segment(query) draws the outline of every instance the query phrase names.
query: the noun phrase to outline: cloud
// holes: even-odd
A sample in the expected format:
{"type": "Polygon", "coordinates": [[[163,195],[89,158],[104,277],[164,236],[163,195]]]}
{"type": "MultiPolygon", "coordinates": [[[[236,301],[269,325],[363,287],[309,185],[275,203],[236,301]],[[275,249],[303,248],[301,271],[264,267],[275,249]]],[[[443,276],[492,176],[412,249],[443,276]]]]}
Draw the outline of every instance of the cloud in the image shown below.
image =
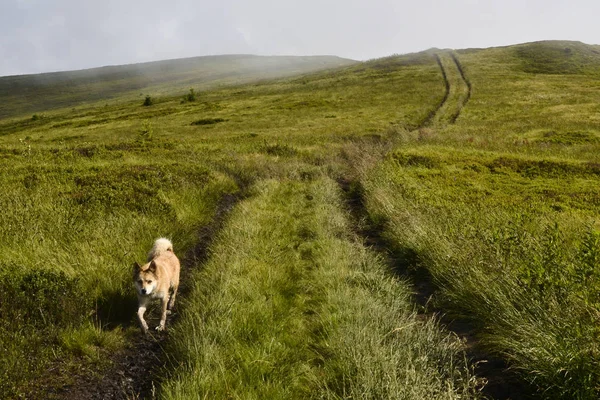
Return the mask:
{"type": "Polygon", "coordinates": [[[1,0],[0,5],[0,75],[83,68],[203,55],[240,53],[305,55],[330,54],[356,59],[365,59],[438,47],[444,48],[486,47],[547,39],[568,39],[594,43],[600,42],[597,32],[595,17],[600,14],[600,3],[596,0],[573,0],[567,3],[560,0],[451,0],[423,0],[418,2],[405,0],[276,0],[225,0],[209,2],[205,0],[88,0],[1,0]]]}
{"type": "Polygon", "coordinates": [[[165,2],[161,0],[105,1],[86,2],[69,0],[50,1],[30,0],[3,0],[0,10],[0,32],[3,38],[0,45],[0,75],[93,67],[104,65],[130,63],[177,57],[187,57],[215,53],[242,52],[249,49],[245,44],[243,37],[225,20],[223,10],[214,5],[201,7],[194,1],[165,2]]]}

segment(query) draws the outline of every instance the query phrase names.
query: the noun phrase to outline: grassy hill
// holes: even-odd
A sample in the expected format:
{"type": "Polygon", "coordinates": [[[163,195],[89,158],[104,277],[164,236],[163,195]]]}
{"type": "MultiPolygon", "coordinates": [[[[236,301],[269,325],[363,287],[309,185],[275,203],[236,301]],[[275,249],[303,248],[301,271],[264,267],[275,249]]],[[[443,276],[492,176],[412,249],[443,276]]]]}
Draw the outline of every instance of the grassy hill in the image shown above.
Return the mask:
{"type": "Polygon", "coordinates": [[[0,77],[0,118],[32,113],[38,113],[51,109],[70,107],[102,100],[106,101],[119,97],[135,98],[143,94],[156,95],[186,91],[192,87],[199,91],[220,85],[248,82],[263,79],[270,79],[352,64],[351,60],[330,56],[295,57],[291,56],[280,56],[224,55],[222,56],[209,56],[117,66],[109,66],[84,70],[15,76],[0,77]]]}
{"type": "MultiPolygon", "coordinates": [[[[148,65],[151,71],[122,81],[122,90],[100,82],[113,99],[34,110],[43,117],[32,120],[31,109],[16,106],[0,124],[1,209],[0,224],[0,395],[7,398],[91,398],[90,393],[114,394],[117,398],[216,398],[395,398],[417,399],[532,398],[596,399],[599,395],[600,229],[600,62],[595,61],[597,47],[573,42],[540,42],[491,49],[439,50],[386,58],[282,78],[256,81],[256,71],[219,77],[216,71],[196,101],[181,101],[191,78],[183,67],[161,82],[159,64],[148,65]],[[170,237],[181,260],[183,288],[168,332],[141,339],[135,321],[136,299],[130,281],[130,264],[143,260],[155,237],[170,237]],[[128,84],[151,85],[154,104],[143,107],[139,89],[128,84]],[[502,359],[509,371],[485,369],[488,357],[502,359]],[[470,330],[457,336],[446,324],[456,318],[470,330]]],[[[156,325],[156,310],[149,310],[149,325],[156,325]]],[[[65,96],[68,103],[84,92],[65,96]]],[[[67,88],[56,83],[54,95],[67,88]]]]}
{"type": "Polygon", "coordinates": [[[500,48],[456,51],[457,69],[446,68],[451,93],[470,92],[467,103],[455,100],[461,111],[454,122],[441,121],[404,135],[402,141],[380,165],[363,171],[364,196],[372,221],[381,221],[388,243],[401,257],[410,256],[416,268],[426,270],[437,288],[439,304],[473,323],[483,346],[507,360],[515,371],[536,388],[542,398],[595,398],[598,394],[598,319],[600,202],[600,131],[598,82],[600,61],[595,56],[598,47],[569,42],[540,42],[500,48]]]}
{"type": "Polygon", "coordinates": [[[598,74],[600,71],[600,46],[596,45],[587,45],[580,42],[564,41],[546,41],[525,44],[513,47],[515,52],[522,62],[522,67],[525,72],[533,73],[554,74],[598,74]]]}

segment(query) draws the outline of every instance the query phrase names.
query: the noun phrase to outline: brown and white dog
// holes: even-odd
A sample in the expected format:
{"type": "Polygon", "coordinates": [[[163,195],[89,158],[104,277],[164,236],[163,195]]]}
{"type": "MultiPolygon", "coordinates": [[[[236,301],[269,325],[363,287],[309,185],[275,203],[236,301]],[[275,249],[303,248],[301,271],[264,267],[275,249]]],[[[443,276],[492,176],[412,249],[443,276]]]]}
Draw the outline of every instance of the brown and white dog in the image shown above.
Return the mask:
{"type": "Polygon", "coordinates": [[[137,292],[139,306],[137,314],[142,331],[145,335],[148,330],[148,326],[144,318],[144,314],[149,302],[154,299],[160,299],[162,307],[161,321],[155,330],[161,331],[165,329],[166,317],[173,307],[179,285],[180,263],[173,251],[173,246],[170,240],[163,238],[159,238],[155,242],[151,250],[148,254],[146,265],[141,266],[136,262],[133,267],[133,279],[137,292]]]}

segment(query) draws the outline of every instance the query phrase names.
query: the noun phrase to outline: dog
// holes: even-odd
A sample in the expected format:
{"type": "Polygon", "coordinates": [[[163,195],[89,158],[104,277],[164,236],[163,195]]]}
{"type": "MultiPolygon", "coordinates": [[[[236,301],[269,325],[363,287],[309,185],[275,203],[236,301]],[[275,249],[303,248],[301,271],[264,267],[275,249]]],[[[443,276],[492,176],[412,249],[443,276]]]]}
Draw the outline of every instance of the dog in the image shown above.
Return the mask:
{"type": "Polygon", "coordinates": [[[159,238],[155,242],[147,257],[147,263],[142,266],[136,262],[133,266],[133,280],[137,291],[138,303],[138,308],[137,315],[143,334],[148,333],[148,326],[144,318],[144,314],[150,301],[154,299],[161,299],[162,311],[160,323],[155,329],[162,332],[165,328],[166,318],[173,308],[179,285],[180,263],[173,250],[173,246],[170,240],[163,238],[159,238]]]}

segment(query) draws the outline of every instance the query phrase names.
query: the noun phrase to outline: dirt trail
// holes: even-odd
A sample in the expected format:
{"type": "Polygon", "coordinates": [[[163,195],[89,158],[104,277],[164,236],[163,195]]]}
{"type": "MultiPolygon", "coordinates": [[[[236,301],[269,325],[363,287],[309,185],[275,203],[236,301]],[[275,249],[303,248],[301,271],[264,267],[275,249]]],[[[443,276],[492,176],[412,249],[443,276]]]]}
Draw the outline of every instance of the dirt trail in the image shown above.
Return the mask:
{"type": "Polygon", "coordinates": [[[467,78],[465,74],[464,69],[458,58],[455,53],[451,53],[451,56],[460,74],[460,76],[462,80],[467,87],[467,94],[461,106],[461,110],[467,104],[470,99],[472,95],[472,86],[471,82],[467,78]]]}
{"type": "MultiPolygon", "coordinates": [[[[54,393],[54,398],[69,400],[104,400],[109,399],[120,400],[143,399],[153,399],[161,376],[167,364],[163,348],[168,336],[168,330],[164,332],[151,332],[145,337],[141,335],[135,337],[132,342],[128,343],[126,349],[111,356],[110,359],[112,366],[99,377],[93,373],[83,373],[74,377],[74,382],[59,393],[54,393]]],[[[190,273],[190,269],[196,267],[206,261],[208,257],[207,251],[222,226],[229,212],[245,195],[248,183],[235,178],[241,188],[239,194],[228,194],[223,196],[218,205],[215,215],[210,223],[202,227],[198,233],[197,245],[182,256],[182,277],[190,273]]],[[[183,285],[180,289],[180,297],[185,297],[189,289],[183,285]]],[[[169,317],[168,324],[172,324],[177,316],[175,307],[175,314],[169,317]]]]}
{"type": "Polygon", "coordinates": [[[436,288],[426,270],[416,267],[417,255],[406,249],[401,249],[381,236],[383,227],[370,224],[360,183],[344,179],[339,179],[338,183],[345,195],[347,204],[352,216],[356,232],[363,240],[365,244],[382,255],[390,270],[413,283],[415,299],[424,318],[436,317],[450,331],[454,333],[464,341],[467,355],[471,361],[476,376],[485,379],[487,383],[482,392],[486,398],[498,400],[515,400],[526,399],[526,389],[510,374],[504,361],[487,353],[479,344],[473,324],[463,320],[451,318],[446,314],[448,310],[432,307],[430,301],[436,292],[436,288]]]}
{"type": "Polygon", "coordinates": [[[459,116],[463,108],[471,98],[472,88],[470,81],[466,77],[464,70],[455,53],[445,51],[435,54],[436,60],[442,74],[445,85],[445,94],[439,106],[427,118],[421,127],[433,127],[454,124],[459,116]]]}
{"type": "MultiPolygon", "coordinates": [[[[465,342],[467,354],[474,368],[475,375],[488,381],[482,392],[487,399],[506,400],[518,400],[528,398],[526,389],[508,369],[506,363],[499,358],[489,354],[481,347],[480,342],[475,334],[475,325],[466,321],[449,317],[446,310],[432,307],[430,302],[437,289],[426,269],[417,267],[418,255],[408,249],[401,249],[395,244],[381,237],[384,227],[371,224],[365,202],[364,191],[359,181],[342,177],[338,183],[346,197],[346,202],[354,221],[355,231],[363,239],[365,244],[381,254],[388,263],[390,270],[412,282],[415,293],[415,299],[424,317],[428,318],[435,315],[448,330],[454,333],[465,342]]],[[[460,113],[471,97],[472,87],[455,53],[443,52],[435,55],[443,77],[446,89],[445,95],[439,105],[416,130],[428,127],[434,128],[455,123],[460,113]]]]}

